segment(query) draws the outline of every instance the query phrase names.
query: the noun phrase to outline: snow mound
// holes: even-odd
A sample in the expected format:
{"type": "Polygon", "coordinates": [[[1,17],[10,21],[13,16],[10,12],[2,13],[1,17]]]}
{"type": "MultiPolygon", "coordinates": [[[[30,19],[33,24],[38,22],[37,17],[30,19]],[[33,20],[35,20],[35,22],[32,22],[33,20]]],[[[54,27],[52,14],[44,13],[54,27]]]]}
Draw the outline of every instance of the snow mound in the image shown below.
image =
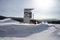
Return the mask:
{"type": "Polygon", "coordinates": [[[37,25],[33,25],[29,24],[31,25],[4,25],[0,26],[0,27],[3,31],[4,29],[7,34],[6,35],[6,36],[11,37],[26,37],[36,33],[38,33],[48,29],[50,27],[48,25],[44,24],[37,25]]]}
{"type": "Polygon", "coordinates": [[[11,18],[7,18],[3,20],[0,20],[0,23],[4,23],[11,22],[18,22],[14,20],[11,19],[11,18]]]}
{"type": "MultiPolygon", "coordinates": [[[[12,24],[7,25],[6,23],[6,25],[2,25],[2,27],[0,24],[0,39],[2,40],[6,40],[4,39],[8,40],[12,40],[10,39],[17,40],[60,40],[60,36],[59,33],[60,35],[59,31],[54,27],[60,27],[59,25],[55,25],[51,26],[47,24],[41,24],[35,25],[37,24],[34,25],[26,23],[18,23],[21,25],[15,25],[17,24],[13,25],[14,24],[10,25],[12,24]],[[2,38],[1,39],[1,37],[2,37],[2,38]]],[[[9,22],[7,19],[6,20],[9,22]]],[[[12,19],[8,19],[10,20],[12,19]]],[[[12,21],[10,21],[10,22],[11,22],[12,21]]]]}
{"type": "Polygon", "coordinates": [[[54,32],[56,36],[59,36],[60,38],[60,25],[58,23],[56,26],[56,23],[54,27],[57,29],[56,32],[54,32]]]}

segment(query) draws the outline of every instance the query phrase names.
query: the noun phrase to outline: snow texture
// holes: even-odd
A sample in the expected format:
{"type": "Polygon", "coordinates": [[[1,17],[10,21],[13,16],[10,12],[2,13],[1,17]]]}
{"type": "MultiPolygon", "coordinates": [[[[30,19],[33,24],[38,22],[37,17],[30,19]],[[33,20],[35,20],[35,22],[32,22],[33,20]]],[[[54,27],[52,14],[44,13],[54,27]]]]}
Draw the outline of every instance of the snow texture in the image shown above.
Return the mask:
{"type": "Polygon", "coordinates": [[[3,20],[0,20],[0,40],[60,40],[60,24],[34,24],[36,25],[32,24],[24,23],[20,23],[11,19],[4,19],[6,20],[1,21],[3,20]]]}

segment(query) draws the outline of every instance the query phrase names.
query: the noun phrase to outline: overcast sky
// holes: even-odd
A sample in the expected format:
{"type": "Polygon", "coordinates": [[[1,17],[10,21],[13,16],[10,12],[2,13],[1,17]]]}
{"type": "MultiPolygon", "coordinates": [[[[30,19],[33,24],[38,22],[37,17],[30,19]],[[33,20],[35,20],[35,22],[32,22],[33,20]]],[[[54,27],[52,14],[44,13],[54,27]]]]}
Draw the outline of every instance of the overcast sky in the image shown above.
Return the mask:
{"type": "Polygon", "coordinates": [[[35,9],[31,12],[34,14],[34,18],[36,19],[40,19],[53,18],[60,18],[60,11],[59,13],[60,9],[60,5],[58,4],[60,4],[60,0],[0,0],[0,15],[6,16],[19,17],[23,17],[24,13],[24,8],[33,8],[35,9]]]}

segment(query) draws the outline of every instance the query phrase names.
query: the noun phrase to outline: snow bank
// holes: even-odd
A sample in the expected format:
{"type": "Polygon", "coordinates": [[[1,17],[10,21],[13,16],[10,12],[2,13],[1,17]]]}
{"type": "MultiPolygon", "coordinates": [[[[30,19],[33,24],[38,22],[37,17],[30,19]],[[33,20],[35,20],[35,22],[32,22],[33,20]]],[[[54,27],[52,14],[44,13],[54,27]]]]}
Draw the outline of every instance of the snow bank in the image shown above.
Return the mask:
{"type": "Polygon", "coordinates": [[[33,34],[38,33],[42,31],[47,30],[47,28],[50,26],[42,24],[40,25],[4,25],[0,26],[0,29],[5,30],[5,32],[8,34],[5,34],[7,38],[8,37],[26,37],[33,34]]]}
{"type": "Polygon", "coordinates": [[[3,20],[0,20],[0,26],[5,25],[33,25],[35,24],[23,23],[19,22],[11,19],[12,18],[7,18],[3,20]]]}
{"type": "Polygon", "coordinates": [[[50,28],[42,32],[35,34],[34,34],[31,36],[27,37],[28,39],[33,40],[59,40],[54,37],[56,36],[52,36],[54,31],[57,30],[53,27],[50,27],[50,28]]]}
{"type": "Polygon", "coordinates": [[[4,23],[11,22],[18,22],[14,20],[13,20],[10,18],[5,18],[7,19],[0,20],[0,23],[4,23]]]}
{"type": "MultiPolygon", "coordinates": [[[[6,20],[2,23],[0,25],[0,40],[60,40],[60,36],[57,34],[59,34],[57,29],[54,27],[55,25],[53,26],[46,24],[37,24],[39,25],[36,24],[34,25],[26,23],[18,23],[14,21],[9,21],[11,20],[10,18],[8,22],[8,20],[6,20]],[[10,23],[13,22],[13,24],[10,23]],[[8,24],[9,22],[9,26],[8,24]],[[15,23],[14,24],[14,22],[15,22],[15,23]]],[[[58,28],[59,26],[60,28],[60,26],[56,25],[58,28]]]]}

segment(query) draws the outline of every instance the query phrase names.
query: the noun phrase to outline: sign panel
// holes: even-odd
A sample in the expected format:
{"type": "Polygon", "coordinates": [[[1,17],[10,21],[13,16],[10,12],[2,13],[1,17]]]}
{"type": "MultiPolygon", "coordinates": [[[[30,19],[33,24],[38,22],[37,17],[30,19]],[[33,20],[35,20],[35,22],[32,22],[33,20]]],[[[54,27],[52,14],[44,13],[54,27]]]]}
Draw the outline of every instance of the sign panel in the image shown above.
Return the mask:
{"type": "Polygon", "coordinates": [[[32,14],[31,10],[33,9],[24,9],[24,21],[25,23],[29,23],[30,22],[30,18],[32,18],[32,14]]]}
{"type": "Polygon", "coordinates": [[[32,18],[32,12],[24,12],[24,17],[27,17],[32,18]]]}

